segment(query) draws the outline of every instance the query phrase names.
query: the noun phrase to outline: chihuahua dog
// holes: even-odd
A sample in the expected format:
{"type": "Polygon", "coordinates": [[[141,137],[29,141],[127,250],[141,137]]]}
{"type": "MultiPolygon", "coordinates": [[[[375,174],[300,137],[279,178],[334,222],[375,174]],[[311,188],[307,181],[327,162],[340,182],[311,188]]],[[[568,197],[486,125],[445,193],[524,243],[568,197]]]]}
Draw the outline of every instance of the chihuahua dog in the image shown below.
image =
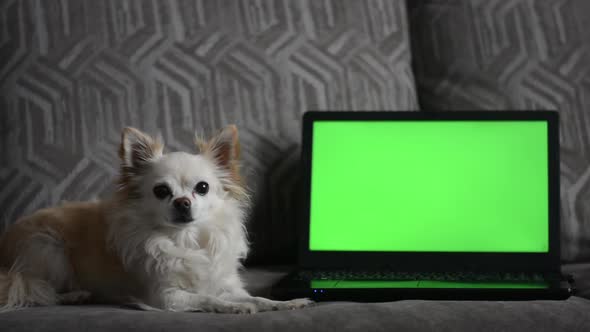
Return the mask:
{"type": "Polygon", "coordinates": [[[41,210],[9,226],[0,239],[0,308],[7,310],[30,306],[91,302],[123,304],[133,302],[141,309],[238,313],[300,308],[312,304],[308,299],[278,301],[252,296],[245,290],[238,272],[248,250],[244,221],[248,198],[239,173],[239,146],[237,130],[233,125],[225,128],[208,141],[196,139],[196,155],[182,152],[163,153],[163,142],[133,128],[124,128],[119,151],[121,166],[118,189],[111,198],[98,202],[68,203],[61,206],[41,210]]]}

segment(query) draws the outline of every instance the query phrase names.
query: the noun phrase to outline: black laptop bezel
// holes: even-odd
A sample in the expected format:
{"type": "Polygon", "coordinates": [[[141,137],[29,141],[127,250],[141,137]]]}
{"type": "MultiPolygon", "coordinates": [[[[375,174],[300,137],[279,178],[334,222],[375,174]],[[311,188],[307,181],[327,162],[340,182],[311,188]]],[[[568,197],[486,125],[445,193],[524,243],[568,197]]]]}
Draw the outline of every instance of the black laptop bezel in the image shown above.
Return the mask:
{"type": "Polygon", "coordinates": [[[415,111],[309,111],[303,115],[302,141],[303,207],[302,217],[298,225],[298,265],[304,269],[384,269],[402,271],[502,271],[559,272],[560,252],[559,237],[560,233],[559,194],[559,168],[558,113],[554,111],[439,111],[433,112],[415,111]],[[313,122],[322,120],[339,121],[421,120],[436,121],[454,120],[509,121],[519,120],[528,121],[533,120],[546,121],[548,125],[548,141],[549,233],[549,251],[545,253],[487,253],[473,252],[467,253],[445,252],[361,252],[309,251],[309,229],[313,122]]]}

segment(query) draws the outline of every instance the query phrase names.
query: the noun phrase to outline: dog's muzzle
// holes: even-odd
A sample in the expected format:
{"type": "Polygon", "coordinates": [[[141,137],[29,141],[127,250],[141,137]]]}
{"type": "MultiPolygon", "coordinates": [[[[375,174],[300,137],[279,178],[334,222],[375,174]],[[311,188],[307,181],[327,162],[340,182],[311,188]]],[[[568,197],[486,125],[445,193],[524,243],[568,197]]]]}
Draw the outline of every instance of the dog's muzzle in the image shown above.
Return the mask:
{"type": "Polygon", "coordinates": [[[183,223],[187,223],[193,221],[191,210],[191,200],[186,197],[181,197],[173,200],[174,214],[175,214],[174,219],[175,222],[183,223]]]}

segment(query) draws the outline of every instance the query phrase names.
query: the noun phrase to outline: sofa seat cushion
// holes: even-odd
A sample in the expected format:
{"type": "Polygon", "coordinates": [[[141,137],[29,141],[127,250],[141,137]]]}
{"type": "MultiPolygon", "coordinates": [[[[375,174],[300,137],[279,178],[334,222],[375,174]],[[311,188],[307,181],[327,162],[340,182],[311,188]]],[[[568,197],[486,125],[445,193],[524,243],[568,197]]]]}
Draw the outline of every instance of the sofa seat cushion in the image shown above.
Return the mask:
{"type": "Polygon", "coordinates": [[[299,310],[267,312],[250,315],[195,313],[148,312],[110,306],[63,306],[31,308],[19,311],[0,314],[0,328],[3,332],[22,331],[111,331],[229,331],[233,330],[254,331],[395,331],[399,330],[424,331],[440,330],[459,331],[502,331],[509,330],[532,331],[590,331],[590,300],[574,297],[564,301],[496,302],[450,301],[431,301],[413,300],[383,303],[353,303],[349,302],[325,303],[299,310]]]}
{"type": "MultiPolygon", "coordinates": [[[[399,330],[422,331],[442,330],[457,331],[500,331],[509,330],[532,331],[590,331],[590,300],[576,296],[564,301],[435,301],[413,300],[379,303],[327,302],[299,310],[266,312],[250,315],[195,313],[148,312],[113,306],[68,306],[38,307],[0,314],[0,330],[4,332],[19,331],[111,331],[228,331],[232,330],[255,331],[394,331],[399,330]]],[[[269,286],[285,275],[288,268],[258,269],[246,271],[245,278],[252,293],[259,295],[268,294],[269,286]]],[[[590,264],[569,266],[565,270],[578,276],[589,276],[590,264]]],[[[588,285],[585,278],[580,285],[588,285]]],[[[588,287],[582,291],[588,295],[588,287]]]]}

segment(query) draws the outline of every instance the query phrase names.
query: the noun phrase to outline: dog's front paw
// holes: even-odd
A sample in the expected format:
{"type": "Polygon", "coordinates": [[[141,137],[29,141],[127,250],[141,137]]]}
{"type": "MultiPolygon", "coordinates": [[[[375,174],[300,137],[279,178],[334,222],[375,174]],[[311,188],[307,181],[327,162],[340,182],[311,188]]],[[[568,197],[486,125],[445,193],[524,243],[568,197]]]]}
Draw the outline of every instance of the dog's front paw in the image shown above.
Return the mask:
{"type": "Polygon", "coordinates": [[[238,314],[253,314],[258,312],[258,309],[256,305],[252,303],[236,303],[229,306],[229,310],[224,312],[238,314]]]}
{"type": "Polygon", "coordinates": [[[300,299],[296,299],[288,301],[283,302],[285,310],[286,309],[298,309],[310,306],[314,304],[315,304],[315,302],[307,298],[298,298],[300,299]]]}
{"type": "Polygon", "coordinates": [[[260,311],[267,311],[274,310],[272,311],[281,310],[289,310],[298,309],[310,306],[316,303],[311,300],[306,298],[302,298],[285,301],[275,301],[263,298],[256,298],[256,302],[260,311]]]}
{"type": "Polygon", "coordinates": [[[231,302],[233,303],[210,305],[208,306],[193,307],[184,310],[186,311],[195,312],[208,312],[217,313],[240,314],[253,314],[259,312],[258,308],[255,304],[251,303],[235,303],[231,302]]]}

